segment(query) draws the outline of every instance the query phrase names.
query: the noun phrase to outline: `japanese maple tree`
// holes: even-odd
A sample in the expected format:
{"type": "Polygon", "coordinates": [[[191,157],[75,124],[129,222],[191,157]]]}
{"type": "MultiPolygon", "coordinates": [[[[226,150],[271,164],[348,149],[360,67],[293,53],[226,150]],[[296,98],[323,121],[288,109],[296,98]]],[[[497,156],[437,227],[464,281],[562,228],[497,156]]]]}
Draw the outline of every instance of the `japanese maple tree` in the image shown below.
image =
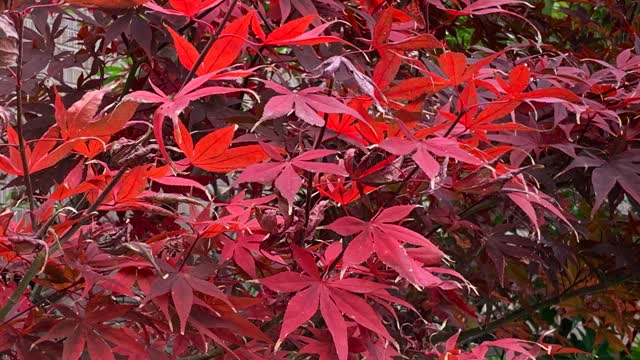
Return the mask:
{"type": "Polygon", "coordinates": [[[0,180],[0,359],[340,359],[482,359],[583,358],[606,354],[619,358],[638,356],[640,219],[640,11],[637,1],[463,0],[64,0],[9,0],[0,4],[0,180]]]}

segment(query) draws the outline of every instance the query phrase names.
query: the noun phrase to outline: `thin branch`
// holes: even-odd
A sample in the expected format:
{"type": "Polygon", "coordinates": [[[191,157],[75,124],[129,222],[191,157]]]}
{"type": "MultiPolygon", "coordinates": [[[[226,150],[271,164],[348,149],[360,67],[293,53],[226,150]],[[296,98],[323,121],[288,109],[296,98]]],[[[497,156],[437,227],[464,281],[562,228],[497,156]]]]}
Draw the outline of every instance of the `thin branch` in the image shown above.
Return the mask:
{"type": "Polygon", "coordinates": [[[182,84],[181,89],[185,87],[194,77],[196,74],[197,70],[203,62],[207,54],[215,42],[219,37],[221,33],[230,19],[232,13],[238,1],[239,0],[233,0],[223,19],[213,35],[208,41],[189,73],[182,84]]]}
{"type": "MultiPolygon", "coordinates": [[[[305,206],[305,224],[304,229],[307,229],[309,222],[309,218],[311,210],[311,203],[313,183],[313,173],[308,172],[307,177],[307,184],[305,206]]],[[[314,142],[313,150],[319,149],[325,134],[328,122],[328,113],[324,113],[324,122],[319,133],[314,142]]],[[[331,96],[333,90],[334,82],[333,77],[328,84],[328,89],[327,96],[331,96]]]]}
{"type": "Polygon", "coordinates": [[[183,26],[182,27],[178,29],[178,33],[182,33],[192,26],[196,23],[195,19],[199,20],[203,19],[205,17],[225,2],[221,2],[217,4],[207,9],[206,9],[196,16],[196,18],[192,19],[183,26]]]}
{"type": "Polygon", "coordinates": [[[416,165],[409,174],[406,175],[403,180],[399,187],[394,191],[393,196],[386,201],[381,207],[382,208],[387,208],[400,194],[404,188],[409,182],[414,175],[416,174],[419,169],[420,168],[416,165]]]}
{"type": "MultiPolygon", "coordinates": [[[[464,219],[480,211],[493,207],[494,205],[493,201],[487,202],[486,204],[482,204],[490,197],[488,196],[484,196],[456,215],[462,219],[464,219]]],[[[428,238],[431,236],[444,226],[440,224],[433,227],[433,228],[424,236],[428,238]]]]}
{"type": "MultiPolygon", "coordinates": [[[[523,319],[535,312],[574,298],[593,294],[604,291],[614,286],[620,285],[635,278],[632,274],[626,274],[615,279],[602,281],[598,284],[584,287],[544,300],[534,304],[514,311],[505,316],[487,324],[485,327],[466,330],[460,333],[458,340],[459,344],[467,343],[487,334],[502,327],[507,324],[523,319]]],[[[432,343],[436,343],[444,341],[454,334],[452,333],[441,333],[434,335],[431,339],[432,343]]]]}
{"type": "MultiPolygon", "coordinates": [[[[26,290],[29,284],[39,272],[47,258],[61,248],[62,244],[69,240],[85,223],[86,219],[81,219],[74,224],[48,251],[40,251],[34,260],[8,301],[0,310],[0,321],[3,320],[26,290]]],[[[115,186],[119,181],[126,171],[127,167],[122,167],[101,193],[96,200],[84,213],[89,215],[96,211],[115,186]]],[[[72,216],[70,220],[76,219],[79,216],[72,216]]]]}
{"type": "Polygon", "coordinates": [[[451,133],[455,127],[459,122],[466,112],[466,110],[462,110],[458,116],[450,126],[445,133],[443,137],[448,137],[451,133]]]}
{"type": "MultiPolygon", "coordinates": [[[[13,316],[7,319],[0,323],[0,328],[1,328],[16,319],[35,308],[47,302],[51,303],[56,301],[63,296],[64,293],[82,282],[80,280],[76,280],[76,281],[69,285],[61,289],[57,290],[52,294],[46,297],[44,297],[34,302],[27,308],[17,313],[13,316]]],[[[1,315],[6,316],[5,313],[1,315]]]]}
{"type": "Polygon", "coordinates": [[[30,217],[32,228],[35,229],[37,225],[37,218],[35,214],[35,202],[33,188],[29,170],[28,160],[26,154],[26,149],[23,132],[23,114],[22,91],[22,71],[23,49],[24,18],[22,13],[16,12],[13,17],[15,22],[16,28],[18,35],[18,47],[16,75],[16,94],[17,98],[16,117],[16,130],[18,138],[18,148],[20,155],[23,171],[23,175],[26,188],[26,193],[29,201],[30,217]]]}
{"type": "MultiPolygon", "coordinates": [[[[110,193],[125,173],[128,167],[124,166],[125,167],[120,168],[116,174],[105,188],[96,199],[94,203],[83,213],[90,216],[93,212],[97,211],[99,207],[106,198],[110,193]]],[[[77,222],[52,246],[50,250],[50,254],[53,254],[81,228],[86,222],[86,218],[77,222]]],[[[79,215],[70,217],[72,220],[79,217],[79,215]]]]}
{"type": "Polygon", "coordinates": [[[200,239],[200,235],[196,236],[193,242],[185,254],[183,259],[179,267],[178,268],[178,272],[181,272],[183,268],[186,264],[188,261],[189,257],[193,251],[195,247],[199,241],[200,239]]]}
{"type": "Polygon", "coordinates": [[[212,359],[219,356],[224,354],[224,350],[220,348],[211,351],[207,353],[200,354],[182,357],[178,358],[178,360],[205,360],[212,359]]]}

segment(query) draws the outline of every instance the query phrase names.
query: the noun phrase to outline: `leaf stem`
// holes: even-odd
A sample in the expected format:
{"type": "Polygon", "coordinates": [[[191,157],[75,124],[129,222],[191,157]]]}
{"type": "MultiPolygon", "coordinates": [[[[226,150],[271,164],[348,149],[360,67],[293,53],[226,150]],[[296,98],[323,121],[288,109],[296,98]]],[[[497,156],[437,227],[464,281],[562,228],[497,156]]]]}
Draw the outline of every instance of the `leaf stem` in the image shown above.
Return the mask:
{"type": "MultiPolygon", "coordinates": [[[[311,206],[313,182],[313,173],[309,172],[307,174],[307,184],[305,206],[305,226],[304,224],[305,233],[309,222],[309,218],[311,210],[311,206]]],[[[317,150],[320,146],[322,142],[324,135],[326,131],[328,120],[328,113],[325,113],[323,117],[324,122],[322,126],[318,135],[314,141],[313,150],[317,150]]],[[[334,80],[332,77],[328,85],[328,89],[327,96],[331,96],[334,84],[334,80]]],[[[304,238],[304,231],[303,236],[304,238]]]]}
{"type": "Polygon", "coordinates": [[[459,122],[466,112],[466,110],[464,110],[460,112],[460,113],[454,121],[447,130],[444,135],[445,138],[449,136],[455,127],[459,122]]]}
{"type": "MultiPolygon", "coordinates": [[[[200,20],[207,16],[209,14],[223,4],[223,2],[221,2],[203,11],[199,14],[196,17],[196,19],[200,20]]],[[[183,32],[187,29],[192,26],[196,23],[196,20],[192,19],[186,24],[178,29],[178,33],[182,33],[183,32]]]]}
{"type": "Polygon", "coordinates": [[[408,184],[412,177],[416,174],[419,169],[420,168],[416,165],[409,174],[406,175],[400,185],[394,193],[392,197],[387,200],[381,207],[381,209],[387,208],[400,194],[405,186],[408,184]]]}
{"type": "Polygon", "coordinates": [[[35,214],[35,202],[32,182],[29,171],[29,165],[26,153],[26,149],[23,132],[23,116],[22,89],[22,71],[23,49],[24,19],[24,14],[17,12],[13,14],[18,36],[18,48],[16,74],[16,95],[17,99],[16,112],[16,130],[18,138],[18,145],[23,171],[23,175],[26,188],[26,193],[29,202],[30,218],[33,230],[37,225],[37,218],[35,214]]]}

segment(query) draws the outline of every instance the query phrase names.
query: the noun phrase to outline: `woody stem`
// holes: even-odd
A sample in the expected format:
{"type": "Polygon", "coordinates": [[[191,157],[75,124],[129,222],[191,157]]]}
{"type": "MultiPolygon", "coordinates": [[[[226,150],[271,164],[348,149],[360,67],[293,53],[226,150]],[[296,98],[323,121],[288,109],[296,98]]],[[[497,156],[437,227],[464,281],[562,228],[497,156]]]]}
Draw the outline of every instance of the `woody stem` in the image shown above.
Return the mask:
{"type": "Polygon", "coordinates": [[[35,202],[33,188],[29,170],[29,165],[26,153],[26,147],[23,132],[23,119],[22,86],[22,69],[23,49],[24,17],[23,13],[15,12],[14,17],[18,38],[18,47],[16,75],[16,95],[17,99],[16,112],[16,129],[18,140],[18,148],[22,165],[23,175],[26,188],[26,194],[28,198],[32,228],[35,229],[37,220],[35,213],[35,202]]]}

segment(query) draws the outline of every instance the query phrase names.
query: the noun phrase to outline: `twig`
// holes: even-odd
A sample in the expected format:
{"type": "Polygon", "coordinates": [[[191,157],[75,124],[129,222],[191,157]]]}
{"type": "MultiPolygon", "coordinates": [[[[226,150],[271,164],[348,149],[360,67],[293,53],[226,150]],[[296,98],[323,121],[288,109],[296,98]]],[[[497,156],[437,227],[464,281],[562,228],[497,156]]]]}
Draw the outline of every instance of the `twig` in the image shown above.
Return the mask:
{"type": "Polygon", "coordinates": [[[182,357],[178,358],[178,360],[206,360],[214,358],[224,354],[224,350],[220,348],[214,350],[207,353],[200,354],[182,357]]]}
{"type": "MultiPolygon", "coordinates": [[[[25,291],[29,284],[38,273],[44,264],[47,257],[47,252],[41,251],[36,257],[8,301],[0,310],[0,322],[8,314],[25,291]]],[[[96,211],[100,205],[119,181],[126,171],[127,167],[122,167],[101,193],[96,200],[85,212],[85,214],[90,214],[96,211]]],[[[86,219],[77,221],[49,250],[48,255],[50,256],[60,249],[62,245],[72,237],[84,224],[86,219]]],[[[71,219],[77,218],[72,216],[71,219]]]]}
{"type": "MultiPolygon", "coordinates": [[[[311,210],[311,197],[313,185],[313,173],[308,172],[307,177],[307,184],[305,206],[305,224],[304,229],[307,229],[309,222],[309,218],[311,210]]],[[[324,122],[321,128],[319,133],[314,142],[313,149],[314,150],[318,149],[322,142],[324,135],[326,131],[328,120],[328,113],[325,113],[323,118],[324,122]]],[[[328,85],[328,89],[327,96],[331,96],[334,84],[334,79],[332,78],[328,85]]]]}
{"type": "Polygon", "coordinates": [[[196,236],[193,242],[185,254],[183,259],[179,267],[178,268],[178,272],[182,271],[183,267],[185,266],[187,262],[189,257],[193,251],[195,247],[199,241],[200,240],[200,236],[196,236]]]}
{"type": "Polygon", "coordinates": [[[448,137],[455,127],[459,122],[466,112],[466,110],[462,110],[464,111],[461,111],[457,118],[454,121],[447,130],[444,135],[444,137],[448,137]]]}
{"type": "MultiPolygon", "coordinates": [[[[483,196],[478,200],[456,215],[462,219],[467,217],[485,209],[494,206],[491,202],[484,206],[480,206],[484,201],[488,199],[488,196],[483,196]]],[[[442,225],[436,225],[424,236],[428,238],[443,227],[442,225]]]]}
{"type": "Polygon", "coordinates": [[[239,0],[233,0],[223,19],[213,35],[208,41],[189,73],[182,84],[181,89],[185,87],[194,77],[198,69],[203,62],[207,54],[213,45],[220,35],[229,20],[238,1],[239,0]]]}
{"type": "Polygon", "coordinates": [[[416,165],[409,174],[406,175],[403,180],[399,187],[394,192],[393,196],[386,201],[381,207],[381,208],[385,208],[389,205],[399,196],[403,189],[409,182],[414,175],[416,174],[419,169],[420,168],[416,165]]]}
{"type": "MultiPolygon", "coordinates": [[[[96,211],[102,203],[122,177],[128,168],[126,166],[119,169],[119,170],[109,183],[96,199],[94,203],[84,212],[87,215],[89,215],[96,211]]],[[[77,232],[85,223],[86,219],[84,219],[77,222],[51,247],[50,251],[50,255],[54,254],[57,250],[77,232]]],[[[76,218],[80,215],[70,217],[72,219],[76,218]]]]}
{"type": "MultiPolygon", "coordinates": [[[[616,279],[610,280],[604,280],[595,285],[583,287],[554,297],[514,311],[503,317],[487,324],[484,328],[477,328],[466,330],[460,333],[458,340],[459,344],[467,343],[477,338],[487,334],[509,323],[523,319],[532,313],[557,304],[570,299],[600,292],[608,289],[611,287],[625,283],[633,278],[632,274],[627,274],[616,279]]],[[[439,333],[430,338],[433,343],[437,343],[448,339],[454,333],[439,333]]]]}
{"type": "Polygon", "coordinates": [[[18,148],[20,155],[23,171],[23,175],[26,188],[26,193],[29,201],[30,217],[32,228],[35,229],[37,225],[37,218],[35,214],[35,202],[33,188],[29,170],[29,166],[26,154],[26,149],[23,132],[23,115],[22,92],[22,70],[23,48],[24,18],[22,13],[16,12],[13,17],[16,23],[16,27],[18,35],[18,47],[16,75],[16,94],[17,98],[16,115],[16,130],[18,138],[18,148]]]}
{"type": "MultiPolygon", "coordinates": [[[[196,17],[197,20],[201,20],[225,2],[223,1],[203,11],[199,14],[196,17]]],[[[180,28],[178,30],[179,33],[182,33],[192,26],[196,23],[196,19],[192,19],[180,28]]]]}
{"type": "Polygon", "coordinates": [[[46,297],[40,299],[32,303],[28,308],[21,311],[16,314],[10,318],[0,323],[0,329],[7,324],[28,312],[34,308],[48,301],[50,302],[58,300],[61,296],[63,294],[68,290],[78,285],[82,281],[78,280],[71,284],[61,289],[57,290],[52,294],[46,297]]]}

